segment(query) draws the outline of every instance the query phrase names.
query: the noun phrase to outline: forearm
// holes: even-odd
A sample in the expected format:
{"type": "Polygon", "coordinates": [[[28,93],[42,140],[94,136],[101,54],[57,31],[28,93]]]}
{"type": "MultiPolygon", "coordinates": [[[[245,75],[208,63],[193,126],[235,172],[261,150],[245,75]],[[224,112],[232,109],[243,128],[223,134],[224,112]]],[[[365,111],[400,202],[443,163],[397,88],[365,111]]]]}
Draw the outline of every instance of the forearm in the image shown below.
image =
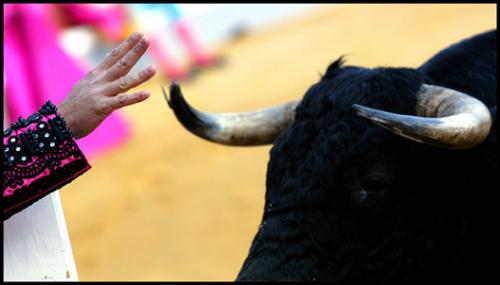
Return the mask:
{"type": "Polygon", "coordinates": [[[71,132],[68,128],[63,118],[58,114],[55,106],[48,101],[38,112],[25,119],[21,118],[4,132],[4,169],[2,209],[4,220],[29,206],[46,195],[67,184],[90,168],[89,164],[74,140],[71,132]]]}

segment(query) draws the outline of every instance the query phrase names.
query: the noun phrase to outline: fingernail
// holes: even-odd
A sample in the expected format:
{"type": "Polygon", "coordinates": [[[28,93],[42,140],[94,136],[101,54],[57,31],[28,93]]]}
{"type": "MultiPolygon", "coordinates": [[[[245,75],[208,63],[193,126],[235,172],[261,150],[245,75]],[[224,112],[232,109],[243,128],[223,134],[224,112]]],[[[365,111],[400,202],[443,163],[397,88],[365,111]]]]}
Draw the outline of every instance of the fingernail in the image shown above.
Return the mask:
{"type": "Polygon", "coordinates": [[[156,70],[155,66],[149,66],[146,71],[149,75],[150,74],[152,73],[156,70]]]}
{"type": "Polygon", "coordinates": [[[140,38],[142,35],[142,34],[138,32],[134,32],[132,36],[131,35],[132,39],[136,40],[140,38]]]}
{"type": "Polygon", "coordinates": [[[147,37],[143,37],[142,41],[141,39],[141,44],[147,44],[149,40],[148,39],[147,37]]]}

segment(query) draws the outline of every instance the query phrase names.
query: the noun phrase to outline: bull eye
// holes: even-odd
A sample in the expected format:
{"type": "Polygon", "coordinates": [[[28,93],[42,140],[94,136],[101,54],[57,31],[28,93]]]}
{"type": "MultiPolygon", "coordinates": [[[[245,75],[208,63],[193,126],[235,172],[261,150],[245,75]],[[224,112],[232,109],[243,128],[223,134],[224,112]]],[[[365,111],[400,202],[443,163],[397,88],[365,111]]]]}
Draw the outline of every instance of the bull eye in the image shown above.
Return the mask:
{"type": "Polygon", "coordinates": [[[362,190],[373,193],[376,192],[381,192],[385,191],[388,187],[388,184],[384,181],[380,179],[376,178],[365,178],[362,184],[362,190]]]}
{"type": "Polygon", "coordinates": [[[374,210],[380,209],[384,202],[389,186],[388,182],[386,180],[379,178],[368,177],[364,179],[352,193],[352,197],[357,204],[369,209],[374,210]]]}

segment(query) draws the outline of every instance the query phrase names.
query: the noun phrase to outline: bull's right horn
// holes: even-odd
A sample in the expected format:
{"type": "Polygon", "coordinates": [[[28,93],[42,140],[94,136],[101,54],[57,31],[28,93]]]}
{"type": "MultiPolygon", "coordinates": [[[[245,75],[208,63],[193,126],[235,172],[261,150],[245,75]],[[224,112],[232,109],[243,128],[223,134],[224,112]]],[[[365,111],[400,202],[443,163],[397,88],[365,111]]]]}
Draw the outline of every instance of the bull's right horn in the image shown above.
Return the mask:
{"type": "Polygon", "coordinates": [[[183,97],[180,86],[175,80],[170,87],[170,100],[162,87],[163,93],[168,104],[181,124],[192,133],[200,137],[219,144],[242,146],[250,146],[272,144],[276,138],[293,122],[296,108],[300,101],[293,101],[273,107],[259,110],[253,112],[233,113],[211,113],[199,111],[188,104],[183,97]]]}

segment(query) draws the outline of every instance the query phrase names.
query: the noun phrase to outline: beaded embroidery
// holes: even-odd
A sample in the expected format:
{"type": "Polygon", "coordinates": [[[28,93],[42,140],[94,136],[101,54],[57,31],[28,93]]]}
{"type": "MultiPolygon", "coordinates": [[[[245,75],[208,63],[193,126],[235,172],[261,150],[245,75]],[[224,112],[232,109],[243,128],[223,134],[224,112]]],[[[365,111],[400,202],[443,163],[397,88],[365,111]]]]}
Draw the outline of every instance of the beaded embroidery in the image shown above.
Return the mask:
{"type": "Polygon", "coordinates": [[[4,149],[3,210],[4,220],[59,187],[66,184],[90,168],[85,158],[72,137],[72,133],[61,116],[57,112],[57,108],[48,100],[37,112],[25,119],[21,117],[8,129],[4,131],[4,149]]]}

